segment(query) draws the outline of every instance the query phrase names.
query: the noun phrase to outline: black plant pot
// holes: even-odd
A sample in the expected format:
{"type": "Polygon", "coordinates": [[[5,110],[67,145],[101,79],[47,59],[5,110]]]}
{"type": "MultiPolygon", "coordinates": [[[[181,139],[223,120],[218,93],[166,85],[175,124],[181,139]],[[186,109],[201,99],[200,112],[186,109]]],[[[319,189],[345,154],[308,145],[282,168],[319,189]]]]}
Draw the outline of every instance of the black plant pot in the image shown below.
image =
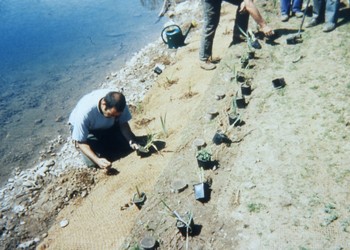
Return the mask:
{"type": "Polygon", "coordinates": [[[279,78],[272,80],[273,86],[274,88],[279,89],[285,87],[286,84],[284,78],[279,78]]]}
{"type": "Polygon", "coordinates": [[[210,160],[205,161],[197,158],[198,167],[202,167],[204,169],[210,169],[212,166],[212,161],[210,160]]]}
{"type": "Polygon", "coordinates": [[[235,100],[234,99],[236,105],[234,105],[238,108],[245,108],[246,106],[246,104],[244,96],[240,96],[242,97],[236,97],[235,100]]]}
{"type": "Polygon", "coordinates": [[[193,218],[188,218],[191,217],[187,214],[183,216],[182,215],[182,219],[187,222],[188,222],[189,227],[187,227],[185,223],[184,224],[181,220],[177,220],[176,222],[176,226],[181,234],[181,235],[186,237],[187,233],[187,229],[188,231],[188,235],[192,235],[192,234],[194,227],[194,223],[193,218]]]}
{"type": "Polygon", "coordinates": [[[251,93],[251,85],[246,84],[242,84],[241,87],[241,91],[242,95],[244,95],[249,96],[251,93]]]}
{"type": "Polygon", "coordinates": [[[214,144],[219,145],[222,143],[230,143],[231,141],[223,132],[219,131],[217,131],[214,136],[212,140],[214,144]]]}
{"type": "Polygon", "coordinates": [[[139,209],[141,209],[144,204],[144,203],[146,199],[146,194],[143,192],[141,192],[139,197],[138,193],[135,193],[133,197],[132,201],[136,206],[139,209]]]}
{"type": "Polygon", "coordinates": [[[140,146],[139,149],[136,150],[137,155],[141,157],[141,158],[150,156],[152,153],[150,150],[143,148],[145,147],[140,146]]]}
{"type": "Polygon", "coordinates": [[[251,47],[255,49],[261,49],[262,48],[261,45],[257,39],[256,39],[252,41],[249,41],[251,47]]]}
{"type": "Polygon", "coordinates": [[[241,124],[240,115],[235,113],[232,113],[228,115],[229,125],[239,126],[241,124]]]}
{"type": "Polygon", "coordinates": [[[248,51],[247,54],[249,59],[254,59],[255,57],[255,51],[248,51]]]}
{"type": "Polygon", "coordinates": [[[237,71],[236,78],[237,81],[243,83],[241,82],[245,82],[246,78],[244,73],[239,71],[237,71]]]}

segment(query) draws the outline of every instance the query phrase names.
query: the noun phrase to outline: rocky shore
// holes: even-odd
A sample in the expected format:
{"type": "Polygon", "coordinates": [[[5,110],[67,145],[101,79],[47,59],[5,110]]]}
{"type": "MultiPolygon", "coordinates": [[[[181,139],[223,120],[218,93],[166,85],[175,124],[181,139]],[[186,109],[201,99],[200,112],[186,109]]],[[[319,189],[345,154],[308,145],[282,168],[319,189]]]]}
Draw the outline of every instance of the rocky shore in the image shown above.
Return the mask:
{"type": "MultiPolygon", "coordinates": [[[[91,189],[98,180],[95,170],[86,168],[81,161],[78,153],[70,139],[60,136],[49,142],[39,155],[40,163],[30,169],[21,171],[17,168],[14,172],[13,177],[9,178],[7,183],[0,190],[1,209],[0,214],[0,226],[1,230],[0,249],[10,249],[19,248],[26,249],[33,248],[45,237],[48,228],[60,210],[73,199],[86,197],[91,189]]],[[[128,105],[137,107],[142,101],[149,88],[154,84],[158,74],[154,72],[154,68],[158,66],[164,69],[175,61],[176,50],[168,50],[160,38],[158,40],[148,45],[132,57],[122,69],[107,76],[100,88],[115,88],[124,92],[128,99],[128,105]]],[[[194,17],[199,15],[200,9],[198,1],[187,1],[171,6],[167,15],[179,25],[188,25],[194,17]]]]}

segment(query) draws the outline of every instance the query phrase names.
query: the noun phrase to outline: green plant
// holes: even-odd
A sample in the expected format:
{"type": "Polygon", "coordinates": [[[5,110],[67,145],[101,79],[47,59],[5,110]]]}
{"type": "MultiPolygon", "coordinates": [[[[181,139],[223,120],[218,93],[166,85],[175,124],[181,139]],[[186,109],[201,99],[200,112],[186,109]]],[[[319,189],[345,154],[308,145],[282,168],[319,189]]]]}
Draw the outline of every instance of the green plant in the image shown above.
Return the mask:
{"type": "Polygon", "coordinates": [[[257,39],[254,34],[249,28],[247,32],[247,33],[242,30],[241,27],[238,26],[239,29],[242,34],[246,37],[248,48],[249,50],[253,50],[254,48],[253,44],[257,42],[257,39]]]}
{"type": "Polygon", "coordinates": [[[201,161],[210,161],[211,159],[211,155],[212,157],[211,153],[209,153],[206,149],[202,149],[198,151],[196,155],[196,158],[201,161]]]}
{"type": "Polygon", "coordinates": [[[158,149],[157,147],[154,143],[156,139],[156,134],[152,133],[148,133],[147,136],[147,138],[146,145],[142,147],[147,151],[149,151],[149,150],[152,146],[158,153],[158,149]]]}
{"type": "Polygon", "coordinates": [[[262,210],[265,206],[263,204],[259,203],[252,203],[248,204],[248,210],[249,212],[253,212],[257,213],[261,211],[261,208],[262,210]]]}
{"type": "Polygon", "coordinates": [[[141,194],[138,188],[138,186],[136,186],[136,190],[137,192],[138,198],[141,198],[141,194]]]}
{"type": "Polygon", "coordinates": [[[166,126],[166,113],[163,118],[163,116],[160,116],[160,119],[163,132],[166,138],[168,137],[168,132],[166,126]]]}
{"type": "Polygon", "coordinates": [[[178,213],[176,210],[172,210],[165,202],[166,201],[160,200],[167,209],[169,211],[171,216],[177,219],[177,221],[181,222],[186,228],[186,250],[188,249],[188,236],[189,230],[192,230],[190,225],[193,218],[193,213],[191,212],[186,212],[186,219],[182,218],[178,213]]]}

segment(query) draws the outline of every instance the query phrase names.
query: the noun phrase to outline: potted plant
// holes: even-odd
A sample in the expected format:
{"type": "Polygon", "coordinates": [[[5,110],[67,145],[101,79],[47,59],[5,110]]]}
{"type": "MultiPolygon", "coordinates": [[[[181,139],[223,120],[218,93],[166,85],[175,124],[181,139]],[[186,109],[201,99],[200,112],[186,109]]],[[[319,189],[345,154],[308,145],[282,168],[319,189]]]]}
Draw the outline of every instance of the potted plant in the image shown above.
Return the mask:
{"type": "Polygon", "coordinates": [[[156,134],[152,133],[148,133],[147,136],[147,140],[145,145],[144,146],[140,146],[137,150],[137,154],[141,157],[145,157],[150,155],[151,153],[150,149],[153,148],[157,153],[158,151],[158,149],[154,142],[155,142],[156,138],[156,134]]]}
{"type": "Polygon", "coordinates": [[[211,153],[210,153],[204,148],[200,150],[199,150],[196,155],[197,162],[199,167],[203,167],[204,169],[212,167],[211,166],[211,153]]]}
{"type": "MultiPolygon", "coordinates": [[[[187,212],[182,216],[181,217],[178,213],[176,216],[177,218],[176,222],[176,226],[181,234],[187,238],[187,236],[192,234],[194,226],[193,215],[191,212],[187,212]]],[[[176,212],[175,210],[174,212],[176,212]]]]}
{"type": "Polygon", "coordinates": [[[239,126],[241,123],[241,118],[240,114],[235,112],[232,112],[228,114],[228,119],[230,127],[231,126],[239,126]]]}
{"type": "Polygon", "coordinates": [[[250,95],[252,90],[251,89],[251,85],[247,82],[243,82],[245,83],[241,84],[241,91],[242,95],[250,96],[248,95],[250,95]]]}
{"type": "Polygon", "coordinates": [[[138,209],[141,209],[142,205],[143,206],[146,199],[146,194],[144,192],[140,192],[137,186],[136,187],[136,191],[138,192],[134,193],[132,200],[133,204],[135,204],[138,209]]]}
{"type": "Polygon", "coordinates": [[[249,63],[249,59],[248,55],[244,55],[240,57],[241,68],[243,69],[247,68],[249,63]]]}
{"type": "Polygon", "coordinates": [[[234,106],[237,108],[242,108],[242,109],[246,107],[246,104],[245,99],[243,95],[236,95],[236,97],[234,97],[233,103],[234,101],[234,106]]]}
{"type": "Polygon", "coordinates": [[[247,33],[242,30],[241,27],[238,26],[238,27],[240,31],[246,38],[247,39],[247,43],[248,47],[250,47],[256,49],[261,49],[261,46],[258,40],[255,36],[253,32],[250,30],[247,31],[247,33]]]}
{"type": "Polygon", "coordinates": [[[237,71],[236,74],[235,78],[236,76],[236,81],[239,82],[245,82],[246,78],[245,74],[243,74],[245,73],[241,71],[237,71]]]}
{"type": "Polygon", "coordinates": [[[193,216],[192,212],[187,212],[182,216],[180,216],[178,212],[176,210],[172,210],[162,199],[161,201],[167,209],[171,214],[171,216],[175,217],[176,219],[176,226],[181,234],[186,237],[186,240],[188,240],[188,235],[192,234],[193,233],[194,225],[193,216]]]}

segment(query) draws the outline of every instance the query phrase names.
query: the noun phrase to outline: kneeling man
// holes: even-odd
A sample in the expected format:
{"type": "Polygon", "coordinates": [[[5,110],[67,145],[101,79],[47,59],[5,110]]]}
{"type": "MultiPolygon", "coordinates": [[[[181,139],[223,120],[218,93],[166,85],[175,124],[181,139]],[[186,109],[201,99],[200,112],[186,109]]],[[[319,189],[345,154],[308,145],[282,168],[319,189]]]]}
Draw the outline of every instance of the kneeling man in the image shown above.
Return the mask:
{"type": "Polygon", "coordinates": [[[71,126],[72,139],[74,140],[76,147],[80,149],[84,161],[88,167],[98,167],[107,170],[111,167],[111,161],[133,149],[137,149],[139,146],[135,141],[135,137],[128,123],[131,119],[131,114],[127,106],[125,97],[122,93],[105,89],[100,89],[92,92],[86,95],[79,101],[69,117],[69,123],[71,126]]]}

